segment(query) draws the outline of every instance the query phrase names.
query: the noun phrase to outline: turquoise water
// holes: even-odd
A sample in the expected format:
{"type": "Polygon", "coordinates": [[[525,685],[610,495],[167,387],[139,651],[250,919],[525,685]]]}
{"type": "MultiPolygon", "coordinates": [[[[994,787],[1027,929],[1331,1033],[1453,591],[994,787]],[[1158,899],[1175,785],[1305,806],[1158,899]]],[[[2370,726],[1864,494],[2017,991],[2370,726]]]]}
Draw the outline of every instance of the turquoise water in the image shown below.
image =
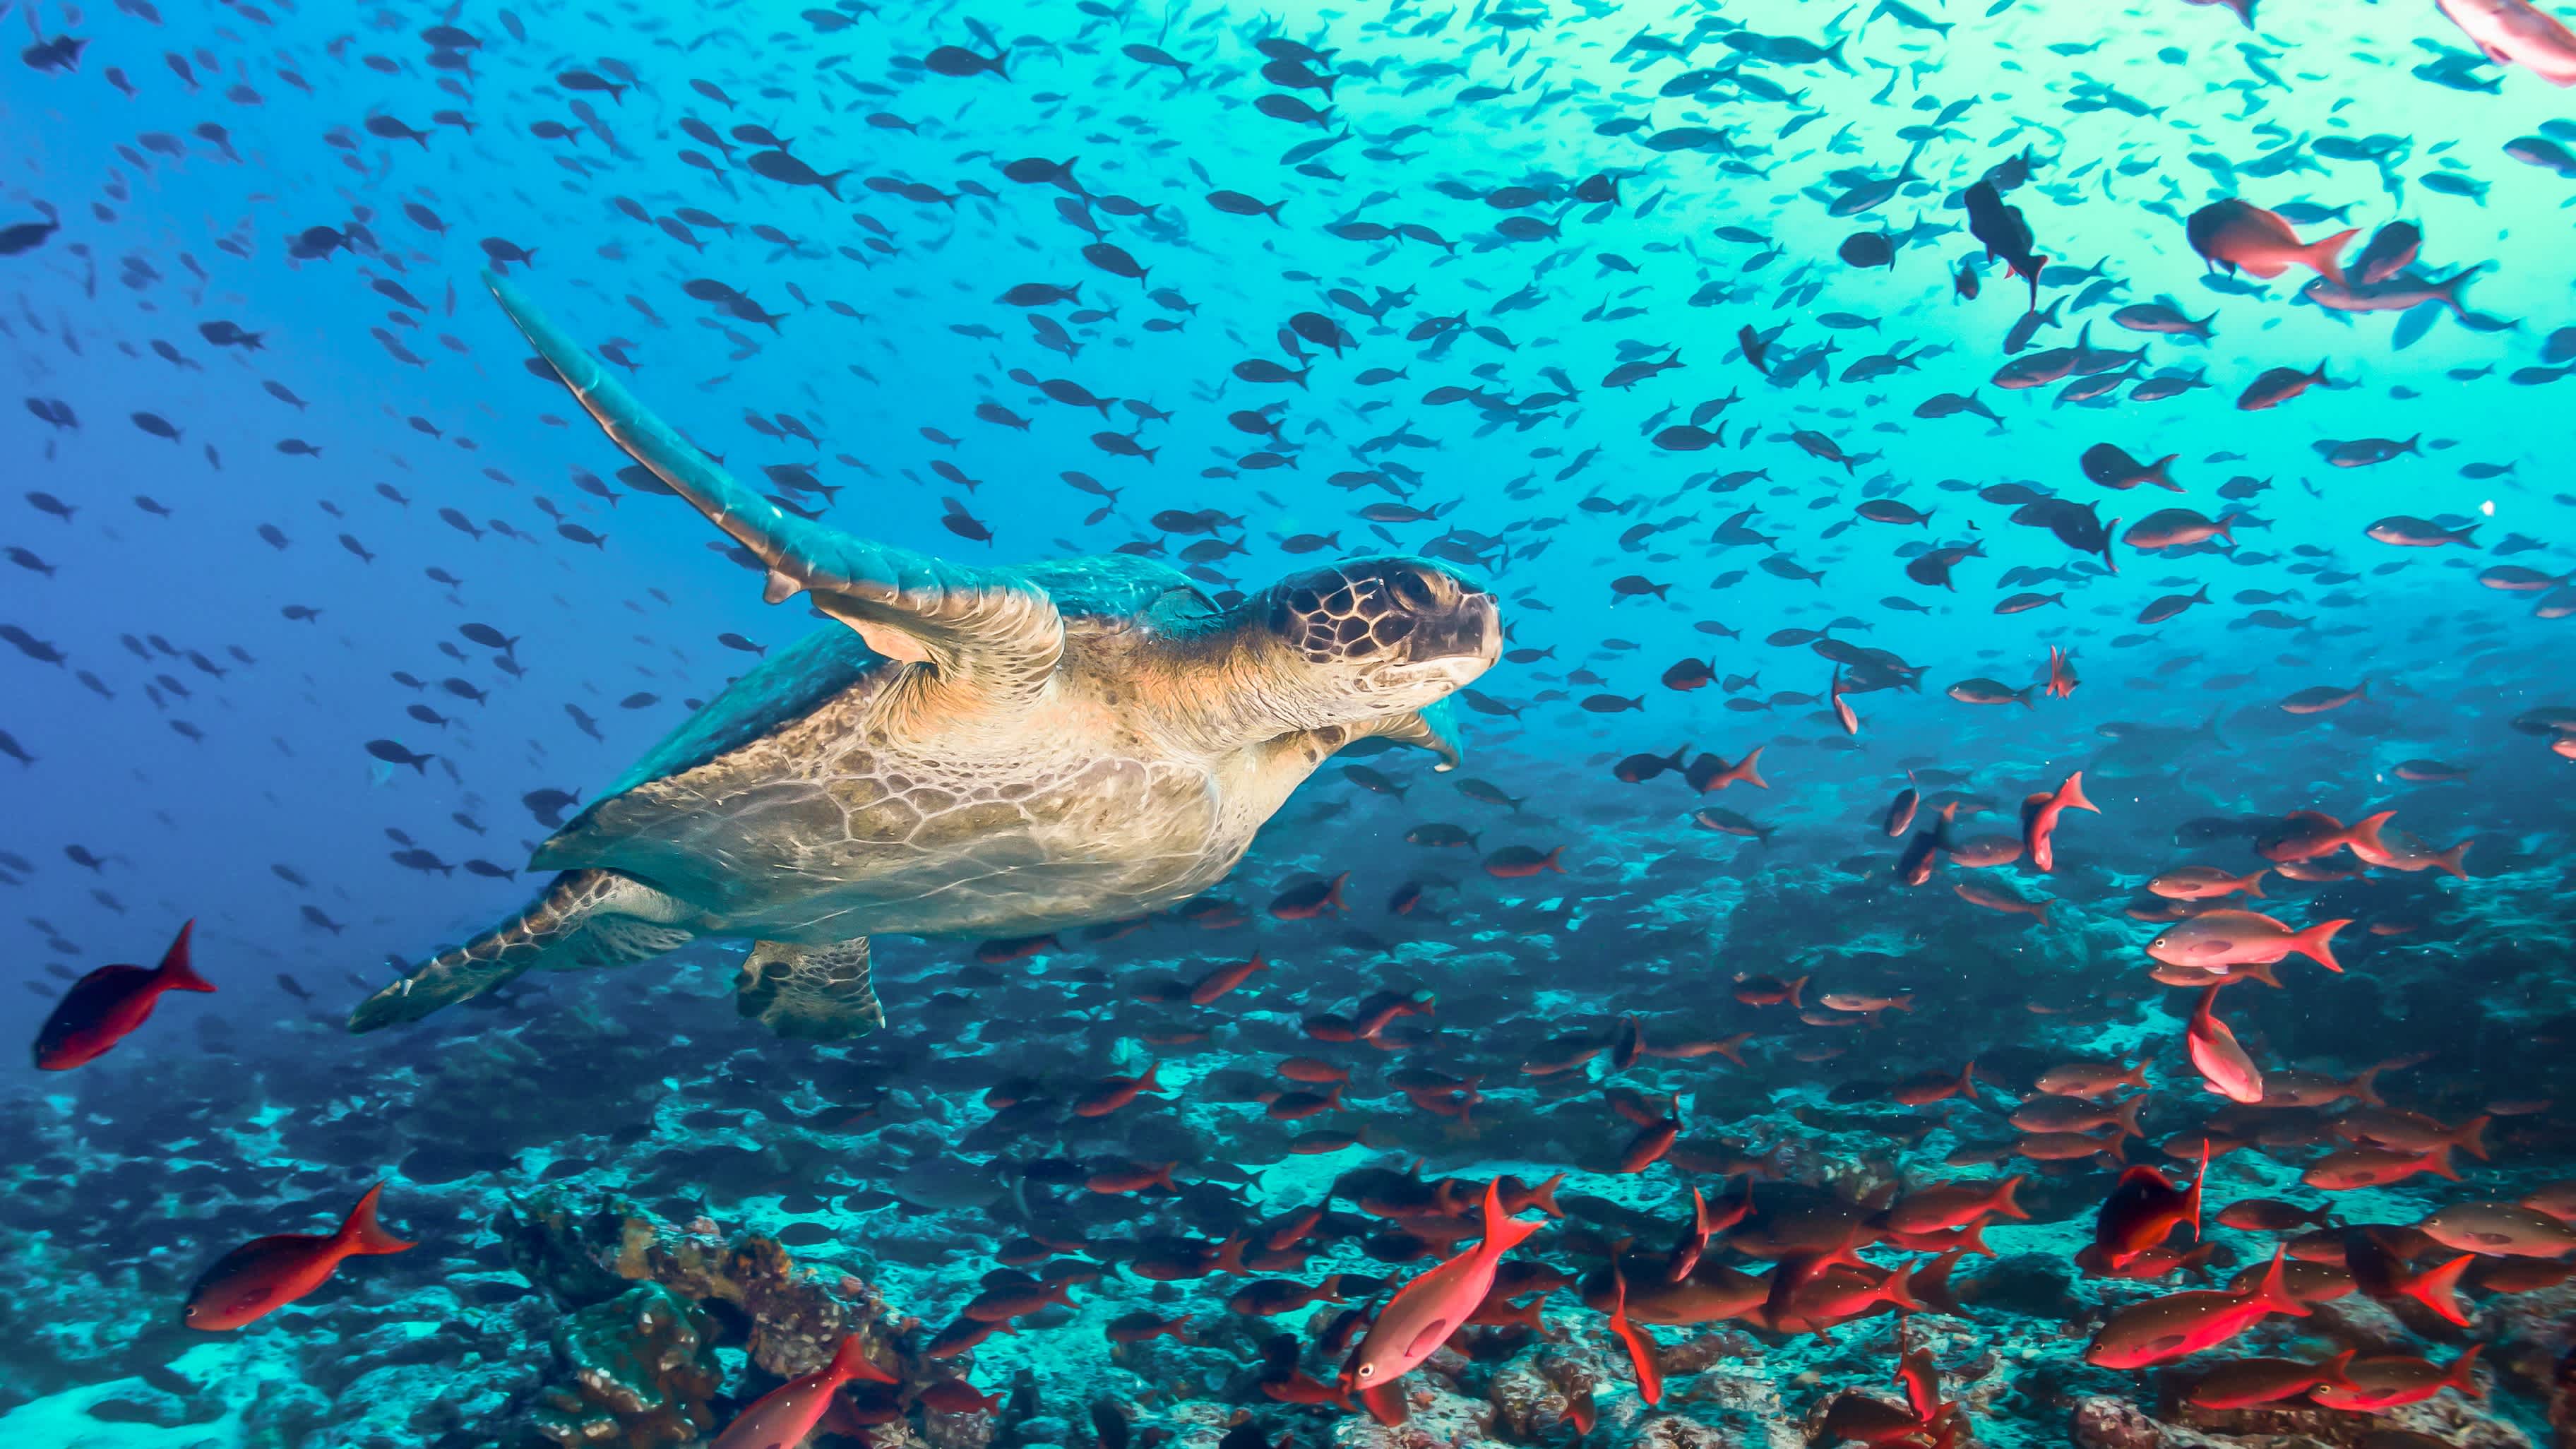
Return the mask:
{"type": "MultiPolygon", "coordinates": [[[[29,1041],[95,967],[155,961],[186,920],[204,979],[70,1071],[0,1067],[0,1164],[25,1322],[0,1351],[8,1443],[134,1446],[702,1442],[855,1331],[902,1384],[840,1393],[815,1442],[1105,1444],[1131,1434],[1360,1436],[1370,1407],[1330,1399],[1369,1309],[1480,1236],[1483,1182],[1568,1172],[1547,1229],[1503,1259],[1527,1320],[1479,1327],[1402,1378],[1414,1426],[1444,1440],[1787,1434],[1847,1390],[1887,1394],[1901,1347],[1885,1301],[1822,1333],[1764,1261],[1873,1284],[1954,1244],[1889,1241],[1886,1213],[1940,1183],[2025,1174],[2018,1203],[1908,1316],[1958,1423],[1982,1443],[2116,1442],[2119,1409],[2220,1434],[2354,1431],[2353,1409],[2214,1410],[2189,1387],[2226,1358],[2484,1354],[2477,1404],[2446,1390],[2373,1425],[2459,1444],[2540,1443],[2565,1342],[2569,1127],[2570,492],[2556,387],[2576,353],[2560,251],[2576,121],[2542,74],[2490,61],[2433,5],[2145,4],[1207,7],[33,5],[13,4],[0,217],[0,326],[25,404],[1,414],[0,874],[29,1041]],[[1072,684],[954,735],[955,686],[1026,643],[875,661],[805,593],[771,606],[736,545],[601,435],[485,286],[486,267],[782,520],[983,570],[1107,556],[1137,588],[1057,589],[1080,679],[1113,611],[1154,640],[1266,640],[1275,580],[1382,553],[1492,598],[1500,635],[1424,607],[1472,676],[1433,718],[1464,759],[1366,738],[1285,797],[1195,756],[1175,767],[1259,834],[1161,893],[1038,876],[993,832],[913,845],[991,904],[928,938],[910,901],[870,918],[882,1032],[782,1038],[728,1004],[756,922],[615,970],[533,971],[422,1021],[351,1035],[357,1003],[523,908],[559,865],[606,865],[686,895],[673,860],[530,858],[630,772],[738,678],[823,630],[831,690],[915,689],[923,773],[968,789],[1088,738],[1072,684]],[[2274,1247],[2348,1294],[2142,1376],[2085,1358],[2119,1308],[2259,1269],[2274,1247]],[[210,1265],[265,1233],[326,1233],[372,1182],[408,1252],[352,1258],[291,1305],[218,1335],[179,1317],[210,1265]],[[2347,927],[2214,1005],[2272,1094],[2231,1104],[2190,1023],[2204,978],[2148,947],[2209,906],[2347,927]],[[2189,1180],[2210,1136],[2208,1260],[2162,1282],[2102,1278],[2076,1262],[2123,1167],[2189,1180]],[[1650,1406],[1609,1295],[1751,1182],[1755,1211],[1704,1250],[1715,1308],[1644,1326],[1664,1387],[1650,1406]],[[2041,1140],[2054,1065],[2145,1061],[2141,1135],[2041,1140]],[[2455,1326],[2400,1289],[2458,1258],[2460,1210],[2513,1203],[2519,1254],[2471,1250],[2455,1326]],[[2376,310],[2317,306],[2310,263],[2265,279],[2264,227],[2325,248],[2376,310]],[[1980,180],[2028,226],[2037,291],[1968,228],[1980,180]],[[978,1293],[1035,1291],[1005,1273],[1068,1286],[958,1353],[978,1293]],[[2043,872],[2020,803],[2082,774],[2043,872]],[[2332,1212],[2275,1229],[2216,1225],[2221,1204],[2265,1197],[2332,1212]],[[1253,1277],[1331,1293],[1272,1318],[1227,1307],[1253,1277]],[[2329,1193],[2301,1178],[2357,1149],[2395,1180],[2329,1193]],[[2259,213],[2202,256],[2187,219],[2229,200],[2259,213]],[[1074,1104],[1154,1062],[1158,1089],[1098,1116],[1074,1104]],[[1270,1267],[1221,1260],[1324,1205],[1270,1267]],[[1209,1002],[1187,988],[1257,952],[1269,965],[1209,1002]],[[2375,845],[2296,848],[2393,810],[2375,845]],[[2184,900],[2190,865],[2262,890],[2184,900]],[[1188,1328],[1121,1343],[1112,1322],[1146,1312],[1188,1328]],[[1419,1165],[1436,1198],[1369,1176],[1419,1165]]],[[[1186,661],[1098,664],[1167,765],[1160,703],[1202,688],[1232,704],[1311,678],[1277,657],[1230,675],[1186,661]]],[[[1053,847],[1089,871],[1146,811],[1122,798],[1053,847]]],[[[767,700],[727,743],[804,714],[773,671],[738,692],[767,700]]],[[[2230,985],[2272,936],[2236,921],[2230,985]]]]}

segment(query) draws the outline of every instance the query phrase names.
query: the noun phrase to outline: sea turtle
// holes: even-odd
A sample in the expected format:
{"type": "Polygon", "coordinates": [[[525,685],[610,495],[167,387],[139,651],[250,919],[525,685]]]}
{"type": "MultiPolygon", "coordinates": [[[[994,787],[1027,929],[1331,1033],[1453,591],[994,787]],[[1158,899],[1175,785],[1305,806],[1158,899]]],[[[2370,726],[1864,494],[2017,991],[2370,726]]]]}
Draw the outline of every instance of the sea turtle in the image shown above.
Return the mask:
{"type": "Polygon", "coordinates": [[[536,852],[531,866],[561,871],[530,906],[465,945],[445,951],[359,1005],[349,1023],[358,1032],[419,1018],[529,971],[633,963],[705,937],[750,939],[737,1006],[783,1035],[823,1040],[858,1035],[885,1021],[869,979],[872,935],[1020,937],[1141,914],[1189,898],[1224,876],[1292,790],[1342,746],[1373,736],[1426,746],[1451,769],[1459,755],[1444,699],[1495,662],[1502,635],[1495,597],[1449,568],[1416,557],[1363,558],[1297,573],[1225,610],[1171,567],[1125,554],[1005,567],[956,564],[863,539],[783,511],[742,485],[655,416],[502,277],[484,277],[505,311],[608,436],[765,566],[769,603],[803,592],[836,624],[776,652],[692,716],[536,852]]]}

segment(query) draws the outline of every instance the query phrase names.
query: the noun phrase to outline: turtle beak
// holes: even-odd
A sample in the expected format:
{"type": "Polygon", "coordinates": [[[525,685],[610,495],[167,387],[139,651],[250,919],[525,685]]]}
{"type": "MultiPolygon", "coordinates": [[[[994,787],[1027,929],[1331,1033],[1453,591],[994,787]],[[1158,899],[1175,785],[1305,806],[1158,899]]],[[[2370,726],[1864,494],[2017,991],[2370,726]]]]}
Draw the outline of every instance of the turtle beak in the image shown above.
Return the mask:
{"type": "Polygon", "coordinates": [[[1438,618],[1426,618],[1417,633],[1416,651],[1422,658],[1467,661],[1475,665],[1471,677],[1492,666],[1499,658],[1502,635],[1497,600],[1490,594],[1471,589],[1462,591],[1457,601],[1438,618]]]}
{"type": "Polygon", "coordinates": [[[1394,589],[1414,624],[1406,642],[1408,658],[1418,663],[1448,665],[1460,684],[1481,674],[1499,658],[1502,634],[1496,597],[1453,573],[1416,560],[1395,565],[1404,572],[1394,589]]]}

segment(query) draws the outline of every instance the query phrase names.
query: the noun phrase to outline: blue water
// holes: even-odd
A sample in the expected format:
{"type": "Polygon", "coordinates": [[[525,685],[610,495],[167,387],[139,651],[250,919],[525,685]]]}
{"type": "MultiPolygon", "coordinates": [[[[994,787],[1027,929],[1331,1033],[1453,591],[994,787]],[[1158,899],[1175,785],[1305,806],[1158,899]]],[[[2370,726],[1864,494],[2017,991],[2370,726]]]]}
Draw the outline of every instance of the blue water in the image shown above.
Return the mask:
{"type": "MultiPolygon", "coordinates": [[[[2559,252],[2576,141],[2562,93],[2524,67],[2491,64],[2432,6],[1,6],[0,333],[26,400],[0,413],[0,870],[12,911],[5,968],[31,1039],[62,987],[109,963],[151,964],[181,923],[215,985],[68,1075],[0,1065],[11,1250],[42,1324],[0,1350],[22,1443],[515,1444],[578,1294],[513,1277],[492,1223],[539,1184],[625,1194],[664,1224],[807,1231],[791,1250],[939,1329],[1057,1191],[1006,1170],[1041,1158],[1178,1160],[1183,1191],[1069,1196],[1091,1242],[1203,1237],[1319,1200],[1337,1171],[1573,1170],[1593,1235],[1658,1242],[1764,1153],[1764,1178],[1869,1197],[1950,1177],[2039,1171],[2032,1224],[1996,1221],[1997,1250],[2054,1272],[2087,1240],[2111,1159],[1987,1168],[2010,1105],[2060,1061],[2113,1054],[2155,1062],[2150,1139],[2221,1130],[2184,1050],[2192,997],[2149,980],[2146,879],[2188,862],[2245,870],[2292,810],[2380,812],[2436,851],[2474,840],[2457,877],[2327,856],[2256,902],[2294,927],[2353,917],[2341,976],[2293,958],[2285,985],[2222,998],[2265,1069],[2347,1077],[2399,1057],[2388,1101],[2452,1124],[2492,1113],[2493,1155],[2337,1203],[2341,1222],[2403,1225],[2571,1176],[2564,864],[2576,707],[2559,371],[2576,357],[2559,252]],[[1467,758],[1454,776],[1406,748],[1325,764],[1216,890],[1245,920],[1220,932],[1165,922],[977,964],[974,941],[880,939],[887,1030],[855,1044],[779,1043],[725,1002],[741,942],[701,942],[670,961],[531,979],[431,1021],[352,1037],[348,1008],[527,902],[547,789],[588,803],[761,652],[827,627],[762,588],[685,504],[619,479],[628,462],[546,374],[478,277],[498,259],[647,405],[760,491],[882,544],[984,565],[1102,554],[1124,546],[1180,568],[1219,606],[1298,568],[1375,553],[1427,555],[1494,591],[1512,652],[1452,702],[1467,758]],[[2184,218],[2228,198],[2271,209],[2346,262],[2390,222],[2421,227],[2406,278],[2476,269],[2456,307],[2341,312],[2213,267],[2184,218]],[[175,1327],[206,1264],[267,1232],[325,1232],[369,1182],[421,1248],[352,1262],[304,1305],[228,1339],[175,1327]],[[2021,796],[2085,772],[2055,871],[1943,865],[1903,886],[1893,795],[1959,804],[1954,836],[2014,835],[2021,796]],[[1067,1096],[1164,1059],[1152,1124],[970,1138],[990,1086],[1022,1074],[1067,1096]],[[1357,1067],[1339,1155],[1244,1107],[1280,1054],[1357,1067]],[[1746,1068],[1666,1058],[1524,1073],[1548,1037],[1755,1033],[1746,1068]],[[2046,259],[2034,336],[2005,345],[2031,293],[1967,231],[1959,196],[1994,167],[2046,259]],[[1675,1165],[1606,1173],[1633,1127],[1592,1086],[1687,1102],[1675,1165]],[[1420,989],[1441,1009],[1389,1028],[1403,1056],[1319,1043],[1299,1020],[1420,989]],[[1760,749],[1767,787],[1699,794],[1626,758],[1760,749]],[[1404,1065],[1481,1079],[1481,1135],[1441,1120],[1381,1080],[1404,1065]],[[1257,946],[1279,965],[1203,1012],[1138,1001],[1257,946]],[[2126,527],[2169,506],[2232,519],[2232,541],[2147,551],[2126,527]],[[1975,1059],[2004,1096],[1893,1105],[1895,1080],[1975,1059]],[[2098,507],[2106,556],[2015,519],[2037,494],[2098,507]],[[2144,349],[2012,390],[1997,371],[2053,348],[2144,349]],[[2180,490],[2101,486],[2079,460],[2105,442],[2180,490]],[[2238,395],[2266,369],[2323,365],[2323,383],[2245,411],[2238,395]],[[1281,893],[1347,872],[1344,913],[1282,918],[1281,893]],[[2054,922],[1977,910],[1961,881],[2058,904],[2054,922]],[[2209,338],[2137,330],[2120,310],[2167,299],[2209,338]],[[1802,1008],[1756,1007],[1733,984],[1810,977],[1802,1008]],[[1562,874],[1480,870],[1505,847],[1558,851],[1562,874]],[[1926,549],[1973,546],[1945,587],[1907,575],[1926,549]],[[1007,57],[996,72],[924,64],[942,46],[1007,57]],[[1825,992],[1911,999],[1835,1018],[1825,992]],[[1427,823],[1475,837],[1464,851],[1406,841],[1427,823]],[[2385,461],[2336,466],[2338,445],[2387,440],[2385,461]],[[804,467],[824,492],[782,491],[762,469],[804,467]],[[1873,521],[1865,502],[1896,499],[1928,524],[1873,521]],[[1855,267],[1845,243],[1881,239],[1892,265],[1855,267]],[[1080,290],[1037,306],[1003,300],[1025,284],[1080,290]],[[2047,689],[2052,649],[2071,655],[2071,693],[2047,689]]],[[[1271,1435],[1344,1410],[1283,1406],[1258,1391],[1263,1338],[1298,1319],[1108,1350],[1101,1325],[1133,1309],[1227,1321],[1223,1274],[1159,1288],[1131,1272],[958,1359],[1017,1443],[1089,1442],[1106,1395],[1140,1430],[1245,1406],[1271,1435]]],[[[1710,1343],[1719,1329],[1664,1328],[1670,1411],[1739,1428],[1884,1379],[1891,1325],[1710,1343]],[[1746,1407],[1719,1382],[1813,1367],[1823,1386],[1746,1407]]],[[[2061,1399],[2140,1395],[2073,1352],[2147,1285],[2084,1280],[1943,1314],[1945,1366],[1991,1349],[2047,1368],[2031,1400],[1977,1410],[1979,1442],[2063,1442],[2061,1399]]],[[[2446,1361],[2465,1342],[2530,1366],[2564,1287],[2481,1293],[2466,1329],[2406,1309],[2373,1343],[2446,1361]]],[[[2348,1101],[2221,1159],[2221,1197],[2316,1195],[2348,1101]]],[[[1601,1367],[1602,1433],[1647,1413],[1603,1316],[1567,1290],[1538,1330],[1601,1367]]],[[[700,1432],[821,1357],[745,1363],[743,1312],[711,1326],[717,1383],[700,1432]]],[[[1322,1228],[1304,1277],[1382,1275],[1391,1290],[1425,1265],[1322,1228]]],[[[2478,1433],[2528,1435],[2546,1420],[2535,1369],[2494,1384],[2478,1433]]],[[[2233,1348],[2316,1358],[2361,1338],[2277,1319],[2233,1348]]],[[[1493,1364],[1435,1363],[1411,1381],[1440,1395],[1497,1401],[1493,1364]]],[[[1607,1242],[1543,1237],[1528,1251],[1576,1274],[1607,1242]]],[[[2272,1237],[2238,1233],[2226,1261],[2256,1265],[2272,1237]]],[[[2169,1166],[2193,1153],[2130,1143],[2124,1160],[2169,1166]]]]}

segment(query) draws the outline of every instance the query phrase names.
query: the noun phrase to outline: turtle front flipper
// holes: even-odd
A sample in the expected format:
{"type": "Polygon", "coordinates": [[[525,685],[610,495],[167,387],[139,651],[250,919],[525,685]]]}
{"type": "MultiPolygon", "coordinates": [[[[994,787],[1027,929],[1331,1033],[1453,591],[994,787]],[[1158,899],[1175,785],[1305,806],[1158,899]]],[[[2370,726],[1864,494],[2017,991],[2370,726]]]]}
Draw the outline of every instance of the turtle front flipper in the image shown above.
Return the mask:
{"type": "Polygon", "coordinates": [[[894,660],[925,663],[989,703],[1031,703],[1038,697],[1062,654],[1062,619],[1049,593],[1010,573],[958,564],[867,540],[788,513],[738,481],[634,398],[602,365],[534,307],[511,281],[487,270],[484,280],[518,328],[612,440],[758,559],[769,572],[764,598],[774,604],[808,591],[821,611],[855,629],[875,651],[894,660]]]}
{"type": "Polygon", "coordinates": [[[567,969],[632,963],[660,955],[694,939],[695,932],[679,923],[689,908],[668,895],[619,872],[593,869],[562,872],[527,908],[464,945],[445,951],[361,1003],[349,1017],[349,1030],[361,1033],[420,1018],[509,982],[530,969],[567,969]]]}
{"type": "Polygon", "coordinates": [[[1451,700],[1442,699],[1420,710],[1388,716],[1372,724],[1363,724],[1352,730],[1355,737],[1374,735],[1421,747],[1432,751],[1440,757],[1434,768],[1438,773],[1455,769],[1463,760],[1463,740],[1458,731],[1451,700]]]}
{"type": "Polygon", "coordinates": [[[809,1040],[842,1040],[863,1035],[885,1025],[886,1016],[872,988],[870,943],[865,938],[812,946],[766,941],[756,943],[742,966],[736,1002],[742,1015],[755,1017],[780,1037],[809,1040]]]}

